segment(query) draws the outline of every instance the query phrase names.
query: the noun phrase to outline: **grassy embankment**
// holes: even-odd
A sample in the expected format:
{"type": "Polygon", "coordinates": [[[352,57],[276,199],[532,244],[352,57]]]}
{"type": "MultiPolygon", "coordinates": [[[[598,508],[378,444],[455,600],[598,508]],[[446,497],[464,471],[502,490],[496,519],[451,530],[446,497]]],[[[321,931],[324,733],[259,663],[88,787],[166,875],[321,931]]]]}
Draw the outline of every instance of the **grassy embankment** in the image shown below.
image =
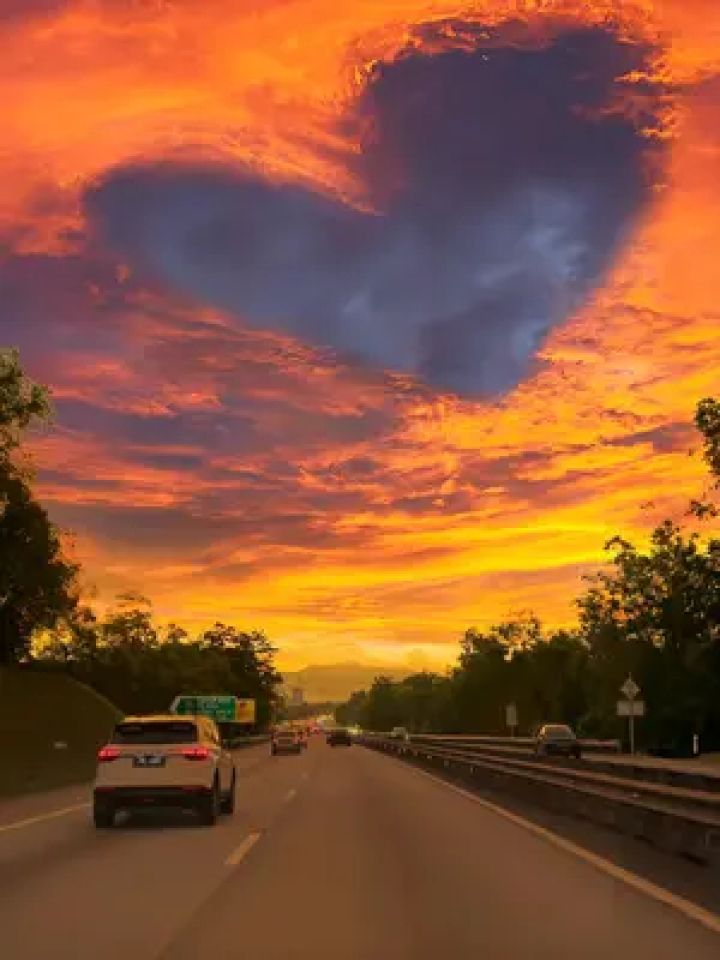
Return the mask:
{"type": "Polygon", "coordinates": [[[0,797],[54,788],[88,780],[93,776],[97,749],[105,742],[110,731],[120,714],[110,702],[88,687],[60,673],[13,669],[0,669],[0,797]]]}

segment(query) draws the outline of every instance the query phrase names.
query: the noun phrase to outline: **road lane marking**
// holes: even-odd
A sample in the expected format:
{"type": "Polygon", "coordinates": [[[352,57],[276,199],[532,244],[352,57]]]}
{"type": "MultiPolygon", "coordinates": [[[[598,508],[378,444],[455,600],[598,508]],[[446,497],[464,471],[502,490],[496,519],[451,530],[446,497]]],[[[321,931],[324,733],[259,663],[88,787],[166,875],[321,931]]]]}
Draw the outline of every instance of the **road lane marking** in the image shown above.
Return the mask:
{"type": "Polygon", "coordinates": [[[297,792],[296,788],[291,788],[287,793],[284,798],[283,802],[287,803],[291,801],[296,796],[297,792]]]}
{"type": "Polygon", "coordinates": [[[59,818],[80,810],[90,808],[90,802],[84,802],[28,818],[22,820],[0,825],[0,833],[16,830],[36,824],[59,818]]]}
{"type": "Polygon", "coordinates": [[[415,769],[413,772],[477,804],[556,847],[584,861],[604,873],[652,899],[681,913],[688,919],[698,923],[714,933],[720,935],[720,917],[692,902],[657,885],[574,843],[551,831],[464,789],[424,771],[415,769]]]}
{"type": "Polygon", "coordinates": [[[261,836],[261,832],[250,832],[243,840],[232,852],[225,861],[225,865],[230,866],[237,866],[247,855],[261,836]]]}

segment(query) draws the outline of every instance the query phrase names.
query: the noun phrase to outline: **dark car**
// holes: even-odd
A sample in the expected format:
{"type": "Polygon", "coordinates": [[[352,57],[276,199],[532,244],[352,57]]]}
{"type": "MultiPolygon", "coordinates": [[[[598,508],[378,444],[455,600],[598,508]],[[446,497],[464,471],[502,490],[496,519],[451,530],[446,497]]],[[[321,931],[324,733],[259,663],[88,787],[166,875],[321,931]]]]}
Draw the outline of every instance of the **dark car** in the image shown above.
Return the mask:
{"type": "Polygon", "coordinates": [[[331,730],[327,738],[327,743],[331,746],[344,745],[349,747],[352,743],[352,739],[348,730],[343,728],[331,730]]]}
{"type": "Polygon", "coordinates": [[[581,753],[580,745],[576,735],[569,726],[562,724],[547,724],[542,726],[536,735],[535,742],[535,755],[540,756],[562,756],[580,759],[581,753]]]}

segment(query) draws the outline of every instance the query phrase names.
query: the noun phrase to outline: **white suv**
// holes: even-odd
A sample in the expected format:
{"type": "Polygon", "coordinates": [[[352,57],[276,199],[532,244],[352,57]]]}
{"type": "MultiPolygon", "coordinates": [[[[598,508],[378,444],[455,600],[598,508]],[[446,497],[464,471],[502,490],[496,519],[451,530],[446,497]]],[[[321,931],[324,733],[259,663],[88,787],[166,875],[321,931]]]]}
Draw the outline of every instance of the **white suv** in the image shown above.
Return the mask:
{"type": "Polygon", "coordinates": [[[93,798],[93,814],[96,827],[113,826],[116,810],[174,806],[196,811],[204,824],[215,825],[220,812],[232,813],[234,809],[236,774],[232,755],[222,747],[217,726],[213,720],[202,716],[157,715],[127,718],[116,726],[108,744],[99,751],[97,773],[93,798]]]}

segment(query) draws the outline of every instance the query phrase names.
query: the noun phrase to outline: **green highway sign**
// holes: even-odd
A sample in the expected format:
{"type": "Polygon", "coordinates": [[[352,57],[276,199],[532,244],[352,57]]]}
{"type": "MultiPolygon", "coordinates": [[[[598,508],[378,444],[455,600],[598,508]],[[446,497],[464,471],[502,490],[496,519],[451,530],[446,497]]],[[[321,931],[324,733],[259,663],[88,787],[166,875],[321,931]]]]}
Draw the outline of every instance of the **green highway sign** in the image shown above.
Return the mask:
{"type": "Polygon", "coordinates": [[[175,698],[171,706],[171,712],[181,715],[200,715],[209,716],[217,722],[234,722],[236,715],[236,697],[228,695],[181,695],[175,698]]]}

